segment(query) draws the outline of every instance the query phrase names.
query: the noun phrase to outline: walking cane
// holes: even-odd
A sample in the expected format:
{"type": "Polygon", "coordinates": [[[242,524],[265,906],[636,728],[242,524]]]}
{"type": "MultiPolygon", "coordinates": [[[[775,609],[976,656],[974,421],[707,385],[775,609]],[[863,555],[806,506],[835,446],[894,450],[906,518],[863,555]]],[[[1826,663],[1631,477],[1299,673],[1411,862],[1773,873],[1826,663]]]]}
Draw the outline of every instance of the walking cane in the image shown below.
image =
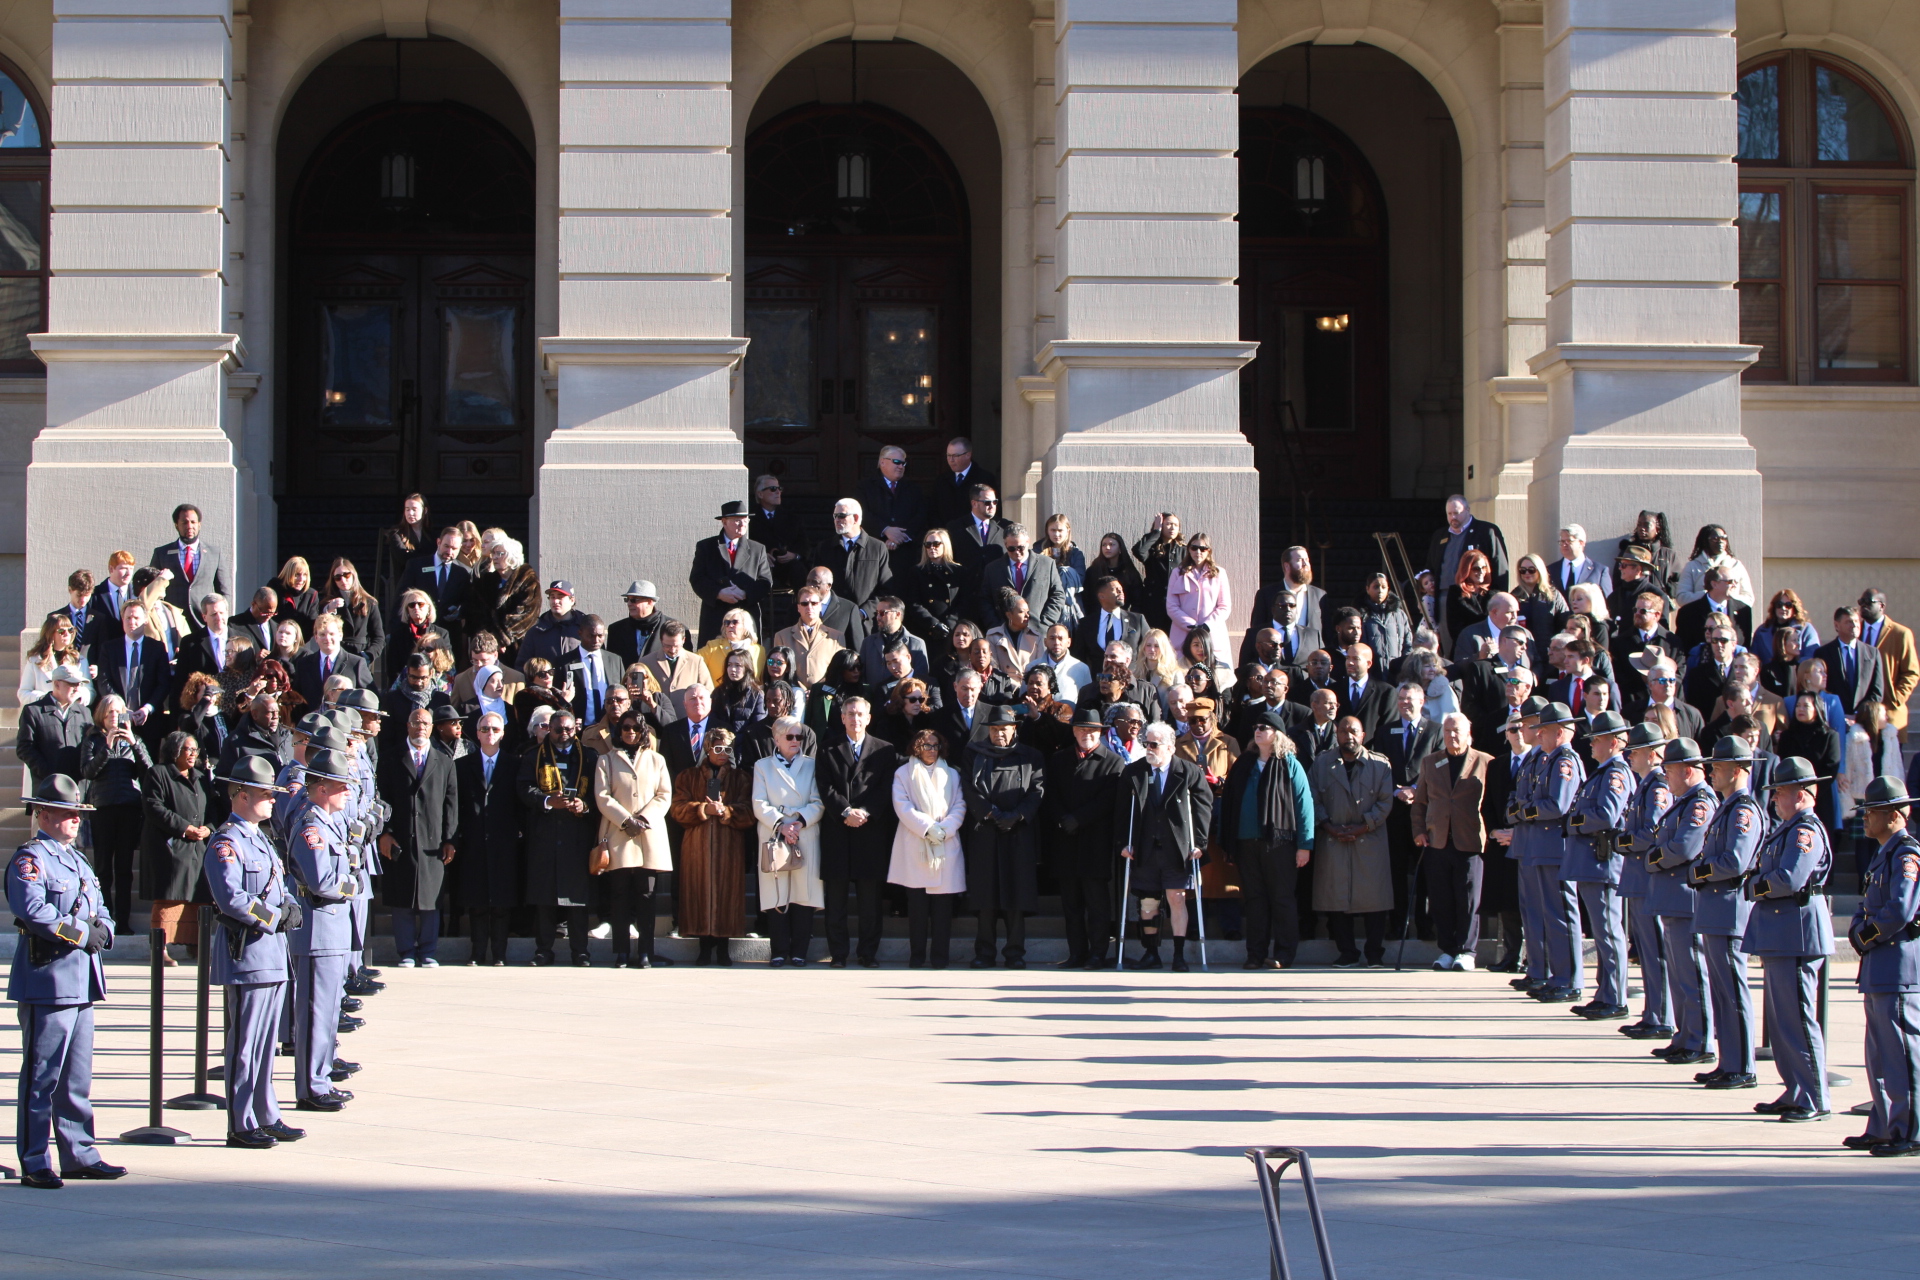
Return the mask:
{"type": "MultiPolygon", "coordinates": [[[[1119,904],[1115,971],[1121,971],[1123,967],[1126,937],[1127,907],[1130,885],[1131,858],[1123,857],[1123,881],[1121,898],[1119,904]]],[[[1127,838],[1123,848],[1131,849],[1134,824],[1134,813],[1130,796],[1127,838]]]]}
{"type": "Polygon", "coordinates": [[[1407,937],[1411,930],[1411,922],[1414,911],[1419,872],[1424,860],[1426,848],[1422,847],[1409,876],[1406,912],[1404,914],[1400,939],[1396,955],[1395,972],[1401,971],[1404,957],[1404,950],[1407,937]]]}

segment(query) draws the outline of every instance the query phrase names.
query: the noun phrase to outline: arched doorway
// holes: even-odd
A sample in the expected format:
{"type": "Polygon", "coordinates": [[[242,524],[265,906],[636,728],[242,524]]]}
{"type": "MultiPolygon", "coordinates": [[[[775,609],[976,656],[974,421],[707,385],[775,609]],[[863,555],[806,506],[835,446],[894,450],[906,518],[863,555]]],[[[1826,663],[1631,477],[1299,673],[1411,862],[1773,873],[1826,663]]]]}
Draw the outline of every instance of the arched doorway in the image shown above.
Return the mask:
{"type": "Polygon", "coordinates": [[[424,67],[454,79],[477,63],[498,78],[477,54],[451,42],[367,42],[344,50],[377,77],[390,59],[392,93],[339,119],[310,147],[288,199],[282,362],[284,441],[280,454],[281,554],[367,556],[374,528],[392,521],[401,495],[424,492],[437,515],[524,532],[534,477],[534,163],[521,138],[489,112],[459,100],[402,96],[412,63],[424,94],[437,89],[424,67]]]}
{"type": "Polygon", "coordinates": [[[782,475],[788,502],[811,515],[874,473],[879,448],[893,443],[908,450],[914,475],[938,475],[944,439],[969,429],[969,208],[959,176],[941,146],[905,116],[872,104],[813,104],[788,110],[758,128],[748,140],[745,164],[746,264],[745,448],[750,472],[782,475]]]}

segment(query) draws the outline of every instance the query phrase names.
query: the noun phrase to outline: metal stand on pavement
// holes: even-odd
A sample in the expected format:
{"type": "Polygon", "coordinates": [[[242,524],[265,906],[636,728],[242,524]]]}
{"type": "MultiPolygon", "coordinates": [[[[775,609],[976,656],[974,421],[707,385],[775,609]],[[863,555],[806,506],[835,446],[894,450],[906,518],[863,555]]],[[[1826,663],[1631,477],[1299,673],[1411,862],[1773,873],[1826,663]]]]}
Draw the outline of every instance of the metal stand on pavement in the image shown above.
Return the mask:
{"type": "Polygon", "coordinates": [[[214,909],[203,905],[196,909],[198,926],[197,969],[197,1017],[195,1051],[196,1059],[194,1091],[169,1100],[166,1104],[167,1109],[194,1110],[219,1110],[225,1107],[225,1097],[209,1091],[210,953],[214,935],[214,909]]]}
{"type": "Polygon", "coordinates": [[[165,931],[158,929],[150,930],[150,1004],[148,1124],[120,1134],[123,1141],[145,1145],[170,1145],[192,1138],[188,1132],[162,1125],[162,1082],[164,1066],[164,968],[165,931]]]}
{"type": "Polygon", "coordinates": [[[1280,1216],[1280,1180],[1288,1168],[1297,1164],[1320,1259],[1324,1280],[1338,1280],[1308,1154],[1303,1149],[1286,1147],[1258,1147],[1245,1150],[1245,1155],[1253,1162],[1259,1183],[1269,1236],[1271,1280],[1292,1280],[1281,1231],[1280,1216]],[[1278,1159],[1277,1166],[1268,1162],[1278,1159]]]}

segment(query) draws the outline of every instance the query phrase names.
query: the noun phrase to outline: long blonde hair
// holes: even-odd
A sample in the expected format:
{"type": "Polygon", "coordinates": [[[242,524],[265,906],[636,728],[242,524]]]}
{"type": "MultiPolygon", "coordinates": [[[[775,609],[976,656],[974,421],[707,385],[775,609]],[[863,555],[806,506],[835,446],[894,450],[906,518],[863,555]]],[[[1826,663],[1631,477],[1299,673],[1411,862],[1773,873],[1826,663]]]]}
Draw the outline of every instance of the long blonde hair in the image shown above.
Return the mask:
{"type": "Polygon", "coordinates": [[[1147,632],[1141,643],[1138,661],[1144,678],[1162,687],[1168,687],[1183,682],[1178,658],[1167,632],[1155,627],[1147,632]]]}

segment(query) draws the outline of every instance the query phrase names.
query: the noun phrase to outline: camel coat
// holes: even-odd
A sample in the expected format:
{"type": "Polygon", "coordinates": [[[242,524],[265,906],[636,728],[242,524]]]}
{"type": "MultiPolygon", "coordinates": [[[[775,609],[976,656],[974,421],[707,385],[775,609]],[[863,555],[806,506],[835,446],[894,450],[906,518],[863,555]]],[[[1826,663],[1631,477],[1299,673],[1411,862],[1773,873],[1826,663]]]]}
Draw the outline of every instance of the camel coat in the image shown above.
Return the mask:
{"type": "Polygon", "coordinates": [[[601,819],[600,838],[608,844],[611,857],[609,870],[639,868],[667,872],[674,868],[667,833],[667,817],[671,801],[669,770],[663,757],[654,750],[640,750],[631,761],[618,749],[599,756],[595,769],[594,792],[601,819]],[[636,834],[627,833],[621,824],[634,815],[646,817],[652,826],[636,834]]]}
{"type": "Polygon", "coordinates": [[[1386,821],[1394,800],[1391,767],[1385,757],[1363,749],[1351,779],[1337,750],[1316,757],[1308,774],[1315,805],[1316,846],[1313,858],[1313,908],[1323,912],[1371,913],[1391,910],[1394,898],[1386,821]],[[1364,825],[1365,831],[1353,841],[1336,840],[1331,827],[1364,825]]]}
{"type": "Polygon", "coordinates": [[[753,808],[758,824],[754,866],[758,867],[759,845],[774,837],[778,825],[797,817],[804,825],[800,836],[801,866],[776,874],[758,872],[759,899],[762,909],[779,909],[791,904],[819,908],[826,902],[821,879],[819,823],[825,808],[815,777],[816,760],[801,754],[786,763],[777,754],[758,760],[753,767],[753,808]]]}

